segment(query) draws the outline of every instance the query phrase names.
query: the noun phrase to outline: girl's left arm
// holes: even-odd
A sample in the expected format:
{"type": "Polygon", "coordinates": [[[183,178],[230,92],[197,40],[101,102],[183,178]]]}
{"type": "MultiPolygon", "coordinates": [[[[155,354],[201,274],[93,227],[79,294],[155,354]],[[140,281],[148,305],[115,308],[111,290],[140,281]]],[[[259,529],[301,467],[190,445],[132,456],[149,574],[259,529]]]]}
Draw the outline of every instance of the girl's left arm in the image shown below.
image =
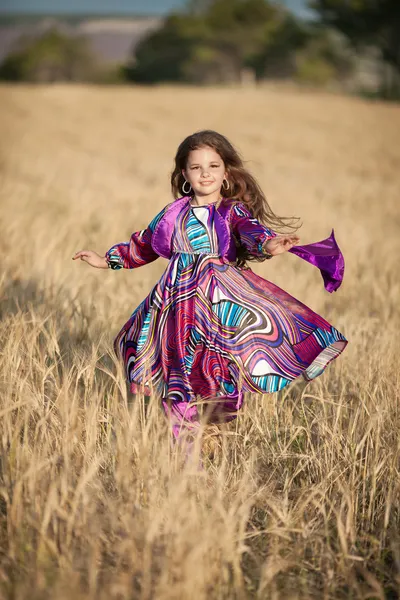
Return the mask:
{"type": "Polygon", "coordinates": [[[132,233],[129,242],[124,242],[116,244],[109,249],[105,255],[106,262],[111,269],[117,270],[122,268],[131,269],[139,267],[152,262],[158,258],[158,254],[153,250],[151,241],[154,230],[158,222],[164,214],[166,206],[151,222],[146,229],[132,233]]]}
{"type": "Polygon", "coordinates": [[[298,256],[307,262],[315,266],[320,270],[324,283],[325,289],[329,292],[337,291],[343,280],[345,265],[343,256],[335,238],[333,229],[328,238],[315,243],[301,246],[297,245],[299,239],[297,235],[290,235],[278,234],[263,225],[253,217],[248,209],[242,202],[232,207],[231,218],[231,227],[234,234],[252,255],[267,258],[288,251],[298,256]]]}
{"type": "Polygon", "coordinates": [[[257,219],[253,217],[248,208],[242,203],[238,203],[233,206],[231,213],[231,225],[232,231],[246,249],[251,255],[261,257],[271,255],[266,246],[269,240],[277,236],[276,232],[261,224],[257,219]]]}

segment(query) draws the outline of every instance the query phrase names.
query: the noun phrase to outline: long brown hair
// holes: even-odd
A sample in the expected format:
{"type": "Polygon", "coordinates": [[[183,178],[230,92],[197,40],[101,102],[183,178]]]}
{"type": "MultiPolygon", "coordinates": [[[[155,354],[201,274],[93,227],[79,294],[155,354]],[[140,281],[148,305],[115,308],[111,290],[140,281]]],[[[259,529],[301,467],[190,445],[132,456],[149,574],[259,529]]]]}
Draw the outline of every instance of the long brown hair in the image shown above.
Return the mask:
{"type": "MultiPolygon", "coordinates": [[[[280,217],[273,212],[265,196],[256,180],[246,169],[238,152],[226,137],[212,130],[203,130],[186,137],[179,146],[175,158],[175,166],[171,176],[171,184],[172,192],[175,198],[186,195],[182,188],[186,180],[181,171],[186,169],[189,152],[204,147],[209,147],[215,150],[223,160],[228,176],[229,187],[226,191],[222,185],[221,190],[221,196],[232,201],[241,202],[246,205],[253,217],[265,225],[279,232],[294,231],[298,229],[298,217],[280,217]]],[[[238,264],[244,264],[246,260],[254,260],[261,261],[265,259],[249,255],[245,248],[240,245],[239,241],[235,240],[238,247],[238,264]]]]}

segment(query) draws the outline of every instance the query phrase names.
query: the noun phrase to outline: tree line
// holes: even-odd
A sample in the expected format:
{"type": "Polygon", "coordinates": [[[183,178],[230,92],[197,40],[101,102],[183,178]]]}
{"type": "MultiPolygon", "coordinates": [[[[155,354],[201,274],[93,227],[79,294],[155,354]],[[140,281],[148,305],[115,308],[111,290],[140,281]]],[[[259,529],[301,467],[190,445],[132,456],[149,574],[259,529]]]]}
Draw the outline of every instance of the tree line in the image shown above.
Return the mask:
{"type": "Polygon", "coordinates": [[[344,45],[339,43],[328,29],[317,25],[305,24],[280,7],[265,0],[197,0],[190,3],[185,13],[171,15],[166,19],[163,27],[143,40],[136,49],[136,59],[132,67],[127,69],[127,74],[130,79],[144,83],[154,83],[160,81],[194,82],[198,84],[224,82],[239,82],[248,77],[253,77],[256,81],[268,78],[303,78],[315,83],[321,83],[351,68],[351,58],[344,45]]]}
{"type": "Polygon", "coordinates": [[[366,48],[375,48],[391,76],[382,78],[379,94],[389,97],[399,97],[400,61],[400,0],[310,0],[309,4],[319,18],[311,22],[302,21],[270,0],[189,0],[185,8],[166,17],[161,27],[147,35],[136,47],[129,64],[121,65],[112,73],[99,68],[85,38],[71,38],[55,30],[48,31],[36,40],[23,39],[17,50],[8,56],[0,67],[0,77],[7,80],[56,81],[94,80],[135,82],[145,84],[164,82],[175,82],[201,84],[255,82],[267,79],[289,79],[307,83],[324,85],[345,80],[354,70],[357,58],[366,48]]]}

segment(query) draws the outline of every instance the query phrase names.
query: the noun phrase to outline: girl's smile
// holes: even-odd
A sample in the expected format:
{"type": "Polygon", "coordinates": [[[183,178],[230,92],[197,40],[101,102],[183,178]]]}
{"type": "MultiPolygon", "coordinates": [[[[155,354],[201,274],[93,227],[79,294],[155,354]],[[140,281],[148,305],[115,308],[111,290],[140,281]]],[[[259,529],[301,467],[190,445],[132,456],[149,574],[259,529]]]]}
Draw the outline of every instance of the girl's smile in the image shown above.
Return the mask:
{"type": "Polygon", "coordinates": [[[212,147],[204,146],[189,152],[186,168],[181,171],[185,179],[190,185],[194,193],[194,198],[198,204],[208,204],[217,201],[221,194],[221,189],[224,179],[227,179],[226,167],[220,155],[212,147]]]}

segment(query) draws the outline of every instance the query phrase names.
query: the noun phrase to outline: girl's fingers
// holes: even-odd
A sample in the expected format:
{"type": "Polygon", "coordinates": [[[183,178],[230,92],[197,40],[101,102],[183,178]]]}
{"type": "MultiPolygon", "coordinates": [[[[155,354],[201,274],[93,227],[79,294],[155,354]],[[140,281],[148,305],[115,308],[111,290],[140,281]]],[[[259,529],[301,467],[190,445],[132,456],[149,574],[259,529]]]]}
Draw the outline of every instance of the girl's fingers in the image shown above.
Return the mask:
{"type": "Polygon", "coordinates": [[[81,258],[81,260],[88,256],[88,252],[86,251],[80,251],[76,253],[75,254],[72,258],[74,260],[81,258]]]}
{"type": "Polygon", "coordinates": [[[271,247],[275,247],[278,251],[279,247],[284,251],[288,250],[298,243],[300,238],[294,234],[293,236],[281,234],[272,239],[271,242],[272,242],[271,247]]]}
{"type": "Polygon", "coordinates": [[[299,237],[294,235],[295,236],[285,236],[285,239],[291,241],[299,241],[299,237]]]}
{"type": "Polygon", "coordinates": [[[283,238],[283,242],[284,244],[288,244],[289,243],[294,245],[300,241],[300,238],[297,236],[289,236],[291,237],[287,237],[283,238]]]}

